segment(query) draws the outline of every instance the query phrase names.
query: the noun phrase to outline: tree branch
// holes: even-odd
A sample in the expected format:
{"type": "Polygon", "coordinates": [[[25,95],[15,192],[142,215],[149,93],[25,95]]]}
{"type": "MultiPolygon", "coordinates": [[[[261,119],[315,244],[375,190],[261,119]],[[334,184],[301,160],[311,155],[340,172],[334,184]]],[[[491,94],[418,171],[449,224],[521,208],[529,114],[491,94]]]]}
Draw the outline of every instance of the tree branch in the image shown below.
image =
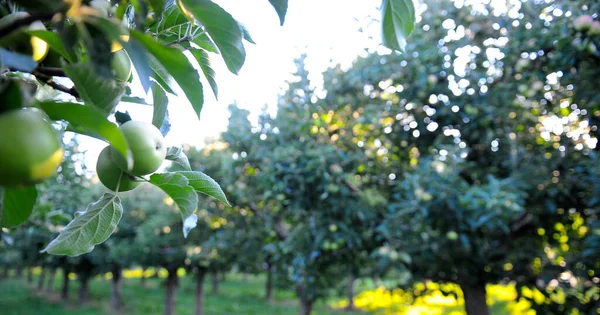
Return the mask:
{"type": "Polygon", "coordinates": [[[0,29],[0,38],[6,36],[22,27],[27,26],[34,22],[39,20],[42,21],[47,21],[52,19],[56,12],[52,12],[50,13],[34,13],[28,16],[14,20],[13,22],[1,28],[0,29]]]}
{"type": "Polygon", "coordinates": [[[79,95],[77,91],[73,88],[68,88],[60,84],[53,81],[51,76],[47,75],[36,70],[35,69],[32,73],[32,74],[45,83],[58,90],[69,94],[79,99],[79,95]]]}
{"type": "Polygon", "coordinates": [[[43,74],[50,76],[56,76],[63,77],[67,77],[67,76],[62,68],[58,67],[38,67],[34,70],[36,71],[43,74]]]}

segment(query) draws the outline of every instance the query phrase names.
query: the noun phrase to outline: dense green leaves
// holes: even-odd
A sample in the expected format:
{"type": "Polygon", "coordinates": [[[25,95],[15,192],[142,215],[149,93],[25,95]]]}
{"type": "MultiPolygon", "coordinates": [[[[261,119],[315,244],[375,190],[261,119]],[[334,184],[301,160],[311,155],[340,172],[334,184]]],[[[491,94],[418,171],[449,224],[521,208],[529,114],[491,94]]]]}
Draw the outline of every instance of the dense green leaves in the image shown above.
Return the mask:
{"type": "Polygon", "coordinates": [[[73,82],[80,96],[87,106],[93,106],[101,110],[107,116],[112,112],[120,100],[125,90],[125,85],[117,82],[113,79],[107,79],[97,75],[93,67],[88,63],[70,64],[64,63],[63,67],[66,74],[73,82]]]}
{"type": "Polygon", "coordinates": [[[412,0],[383,0],[382,5],[382,18],[383,44],[392,49],[403,51],[405,50],[407,37],[410,35],[414,28],[415,18],[415,8],[412,0]]]}
{"type": "Polygon", "coordinates": [[[33,36],[35,36],[45,41],[49,45],[51,49],[53,49],[69,62],[74,62],[75,58],[65,47],[60,38],[57,34],[51,31],[45,30],[30,30],[26,32],[33,36]]]}
{"type": "Polygon", "coordinates": [[[243,32],[237,21],[227,12],[215,3],[209,0],[178,0],[179,5],[182,6],[184,11],[191,13],[192,17],[199,21],[204,27],[219,49],[220,53],[223,57],[228,68],[232,72],[237,74],[241,68],[245,60],[246,54],[242,43],[243,37],[243,32]]]}
{"type": "Polygon", "coordinates": [[[40,102],[39,105],[52,120],[63,120],[69,123],[70,127],[79,133],[107,141],[124,156],[129,157],[129,160],[132,161],[126,141],[123,135],[117,126],[106,119],[102,112],[92,107],[74,103],[49,101],[45,102],[40,102]]]}
{"type": "Polygon", "coordinates": [[[178,49],[167,47],[155,41],[147,35],[132,30],[131,35],[146,47],[146,48],[170,74],[185,93],[195,112],[199,116],[203,105],[204,99],[202,85],[197,71],[192,66],[185,55],[178,49]]]}
{"type": "Polygon", "coordinates": [[[2,209],[0,226],[9,228],[17,226],[27,220],[31,214],[37,199],[38,192],[35,186],[30,186],[22,188],[13,188],[5,187],[4,192],[0,191],[0,201],[2,201],[2,209]]]}
{"type": "Polygon", "coordinates": [[[62,255],[77,256],[92,251],[95,245],[102,243],[112,234],[121,218],[123,211],[119,197],[110,193],[105,193],[97,202],[90,204],[84,212],[79,214],[63,229],[62,229],[57,237],[49,243],[43,251],[51,254],[62,255]]]}

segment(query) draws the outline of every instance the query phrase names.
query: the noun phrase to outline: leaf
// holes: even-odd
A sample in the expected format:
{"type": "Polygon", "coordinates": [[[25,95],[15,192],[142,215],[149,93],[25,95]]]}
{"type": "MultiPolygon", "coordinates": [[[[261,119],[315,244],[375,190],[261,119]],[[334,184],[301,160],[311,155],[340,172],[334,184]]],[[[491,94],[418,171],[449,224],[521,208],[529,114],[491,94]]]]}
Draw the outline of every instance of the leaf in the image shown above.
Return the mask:
{"type": "Polygon", "coordinates": [[[146,35],[135,31],[131,31],[131,35],[144,45],[149,52],[153,55],[175,80],[184,92],[199,118],[204,101],[202,85],[198,73],[193,67],[185,55],[177,49],[164,46],[146,35]]]}
{"type": "Polygon", "coordinates": [[[191,167],[188,159],[181,147],[169,147],[167,151],[167,153],[165,159],[172,161],[184,170],[189,171],[191,171],[191,167]]]}
{"type": "Polygon", "coordinates": [[[67,122],[80,133],[86,135],[103,140],[108,142],[124,156],[128,157],[129,163],[133,163],[131,153],[130,155],[126,140],[119,128],[113,123],[107,120],[104,114],[96,108],[75,103],[64,102],[46,101],[38,104],[52,120],[63,120],[67,122]]]}
{"type": "Polygon", "coordinates": [[[391,49],[395,49],[404,52],[406,45],[406,40],[413,30],[415,22],[415,9],[412,0],[383,0],[382,5],[382,19],[383,41],[383,45],[391,49]]]}
{"type": "MultiPolygon", "coordinates": [[[[191,216],[195,216],[194,211],[196,210],[198,202],[198,196],[192,187],[188,186],[189,180],[184,176],[177,173],[156,173],[150,176],[150,182],[165,192],[177,205],[181,213],[184,224],[191,216]]],[[[184,227],[183,232],[185,237],[187,237],[188,230],[184,227]]]]}
{"type": "Polygon", "coordinates": [[[8,187],[4,188],[4,195],[0,209],[2,210],[1,223],[0,225],[7,228],[14,227],[21,224],[28,219],[32,212],[36,202],[38,193],[36,187],[32,185],[24,188],[10,188],[8,187]]]}
{"type": "Polygon", "coordinates": [[[123,95],[121,98],[121,102],[125,102],[138,104],[145,105],[151,105],[147,103],[146,100],[139,97],[132,96],[128,95],[123,95]]]}
{"type": "Polygon", "coordinates": [[[166,115],[167,110],[168,100],[167,96],[163,88],[157,83],[153,81],[152,85],[153,101],[153,113],[152,124],[159,129],[160,129],[165,121],[166,115]]]}
{"type": "Polygon", "coordinates": [[[288,1],[286,0],[269,0],[270,3],[278,14],[280,22],[280,26],[284,24],[286,14],[288,6],[288,1]]]}
{"type": "Polygon", "coordinates": [[[183,221],[183,232],[185,237],[187,237],[187,236],[191,230],[197,226],[198,217],[196,214],[192,214],[183,221]]]}
{"type": "Polygon", "coordinates": [[[66,227],[62,229],[57,237],[48,244],[41,252],[46,252],[56,255],[63,255],[76,256],[87,253],[93,250],[94,246],[104,242],[114,231],[122,216],[123,210],[120,200],[117,196],[111,193],[105,193],[97,202],[90,204],[84,212],[74,218],[66,227]]]}
{"type": "Polygon", "coordinates": [[[175,91],[177,88],[174,82],[173,78],[165,68],[153,57],[149,58],[149,63],[151,70],[152,74],[152,78],[156,80],[156,82],[160,84],[166,92],[177,96],[178,95],[175,91]]]}
{"type": "Polygon", "coordinates": [[[58,12],[65,7],[65,2],[61,0],[19,0],[17,2],[20,7],[27,9],[27,12],[31,13],[38,12],[58,12]]]}
{"type": "Polygon", "coordinates": [[[75,56],[68,52],[66,48],[60,39],[59,35],[51,31],[45,30],[30,30],[26,32],[31,35],[39,38],[46,42],[47,44],[64,58],[71,63],[75,60],[75,56]]]}
{"type": "Polygon", "coordinates": [[[219,54],[219,50],[215,43],[213,41],[207,34],[203,32],[199,35],[195,37],[192,41],[194,43],[205,50],[209,52],[211,52],[219,54]]]}
{"type": "Polygon", "coordinates": [[[242,31],[243,36],[244,40],[245,40],[253,44],[256,44],[252,38],[249,32],[245,26],[242,23],[238,22],[239,25],[242,31]]]}
{"type": "Polygon", "coordinates": [[[0,48],[0,67],[12,68],[18,70],[22,71],[29,72],[33,71],[37,66],[37,64],[31,56],[21,54],[13,52],[0,48]]]}
{"type": "Polygon", "coordinates": [[[91,65],[86,63],[70,64],[63,63],[63,68],[66,74],[73,82],[77,91],[85,103],[90,106],[95,106],[104,112],[106,116],[114,110],[125,90],[125,85],[112,79],[106,79],[102,78],[96,74],[91,65]]]}
{"type": "Polygon", "coordinates": [[[178,4],[182,7],[182,11],[191,13],[195,19],[199,21],[203,26],[217,46],[228,68],[232,73],[237,74],[244,63],[246,54],[242,43],[243,37],[242,31],[237,21],[227,12],[218,5],[209,0],[178,0],[178,4]]]}
{"type": "Polygon", "coordinates": [[[189,181],[189,185],[197,191],[213,197],[221,201],[227,205],[227,206],[231,206],[226,197],[219,184],[213,179],[207,175],[201,172],[197,171],[181,171],[175,173],[185,176],[189,181]]]}
{"type": "Polygon", "coordinates": [[[159,17],[162,15],[165,4],[166,3],[162,0],[148,0],[148,1],[152,7],[153,11],[154,11],[156,16],[159,17]]]}
{"type": "Polygon", "coordinates": [[[218,99],[218,87],[215,78],[215,72],[212,67],[210,63],[209,57],[207,52],[201,49],[190,49],[190,51],[194,57],[198,62],[202,71],[206,78],[216,98],[218,99]]]}

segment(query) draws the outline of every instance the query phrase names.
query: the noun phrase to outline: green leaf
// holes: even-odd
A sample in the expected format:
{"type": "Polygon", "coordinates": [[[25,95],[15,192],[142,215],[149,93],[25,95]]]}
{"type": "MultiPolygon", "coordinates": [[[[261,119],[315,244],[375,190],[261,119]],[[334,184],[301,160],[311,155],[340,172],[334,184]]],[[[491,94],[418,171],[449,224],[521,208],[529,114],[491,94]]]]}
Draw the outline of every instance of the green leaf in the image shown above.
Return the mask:
{"type": "Polygon", "coordinates": [[[162,15],[165,5],[165,4],[164,0],[148,0],[156,16],[159,17],[162,15]]]}
{"type": "Polygon", "coordinates": [[[187,171],[191,171],[191,167],[188,159],[181,147],[169,147],[165,158],[166,159],[174,162],[176,166],[178,166],[182,169],[187,171]]]}
{"type": "Polygon", "coordinates": [[[270,3],[273,7],[277,13],[280,20],[280,25],[284,24],[286,14],[288,6],[288,1],[286,0],[269,0],[270,3]]]}
{"type": "Polygon", "coordinates": [[[135,103],[136,104],[146,105],[150,106],[151,105],[147,103],[145,99],[138,97],[127,95],[123,95],[121,98],[121,102],[135,103]]]}
{"type": "Polygon", "coordinates": [[[27,9],[27,12],[31,13],[38,12],[57,12],[64,8],[65,2],[61,0],[20,0],[16,2],[20,7],[27,9]]]}
{"type": "Polygon", "coordinates": [[[194,43],[203,49],[209,52],[211,52],[219,54],[219,50],[215,43],[213,41],[207,34],[203,32],[199,35],[195,37],[192,41],[194,43]]]}
{"type": "Polygon", "coordinates": [[[406,45],[406,40],[413,30],[415,22],[415,9],[412,0],[383,0],[382,5],[382,19],[383,43],[386,47],[404,52],[406,45]]]}
{"type": "Polygon", "coordinates": [[[237,74],[241,68],[245,60],[246,53],[242,43],[243,37],[242,30],[237,22],[229,13],[213,2],[209,0],[178,0],[179,5],[183,7],[185,12],[190,12],[196,20],[198,20],[204,27],[217,46],[229,70],[233,73],[237,74]]]}
{"type": "Polygon", "coordinates": [[[75,129],[82,134],[97,138],[108,142],[124,156],[128,157],[129,163],[133,163],[131,155],[128,148],[126,140],[119,128],[113,123],[107,120],[104,114],[94,107],[85,106],[80,104],[66,102],[62,103],[53,101],[41,102],[38,104],[52,120],[62,120],[66,121],[75,129]]]}
{"type": "Polygon", "coordinates": [[[51,31],[45,30],[30,30],[26,32],[31,35],[39,38],[46,42],[47,44],[64,58],[71,63],[73,63],[76,57],[69,53],[64,45],[60,39],[59,35],[51,31]]]}
{"type": "Polygon", "coordinates": [[[32,185],[24,188],[10,188],[8,187],[4,188],[4,196],[2,200],[2,204],[0,209],[2,209],[1,226],[9,228],[14,227],[22,223],[28,219],[32,212],[37,199],[37,195],[38,195],[36,187],[32,185]]]}
{"type": "Polygon", "coordinates": [[[94,246],[104,242],[114,231],[122,216],[123,210],[120,200],[117,196],[111,193],[105,193],[97,202],[90,204],[84,212],[74,218],[66,227],[62,229],[57,237],[48,244],[41,252],[46,252],[56,255],[63,255],[76,256],[87,253],[93,250],[94,246]]]}
{"type": "Polygon", "coordinates": [[[199,118],[204,101],[202,85],[198,73],[189,62],[187,58],[182,52],[177,49],[164,46],[146,35],[135,31],[131,31],[131,35],[146,47],[146,48],[170,74],[175,80],[184,92],[199,118]]]}
{"type": "Polygon", "coordinates": [[[153,101],[153,113],[152,124],[159,129],[161,129],[161,127],[165,121],[167,111],[168,99],[166,94],[163,88],[157,83],[153,81],[152,85],[153,101]]]}
{"type": "Polygon", "coordinates": [[[253,44],[256,44],[252,38],[249,32],[245,26],[242,23],[238,22],[239,25],[242,31],[243,36],[244,40],[245,40],[253,44]]]}
{"type": "Polygon", "coordinates": [[[29,72],[33,71],[37,66],[37,64],[31,56],[21,54],[13,52],[0,48],[0,67],[12,68],[18,70],[29,72]]]}
{"type": "Polygon", "coordinates": [[[112,112],[118,103],[125,90],[125,85],[112,79],[104,79],[97,75],[91,65],[87,63],[71,64],[63,63],[63,68],[66,74],[73,82],[78,92],[82,99],[87,105],[96,107],[103,111],[107,115],[112,112]]]}
{"type": "Polygon", "coordinates": [[[219,184],[213,179],[207,175],[201,172],[197,171],[183,171],[175,173],[183,175],[189,180],[189,185],[193,187],[197,191],[213,197],[221,201],[227,205],[227,206],[231,206],[219,184]]]}
{"type": "Polygon", "coordinates": [[[167,92],[174,95],[179,95],[175,91],[177,88],[174,82],[173,78],[165,68],[153,57],[149,58],[152,74],[152,78],[156,80],[156,82],[160,84],[163,88],[167,92]]]}
{"type": "Polygon", "coordinates": [[[210,62],[209,57],[207,52],[201,49],[190,49],[190,51],[199,64],[201,69],[207,80],[216,98],[218,99],[218,87],[215,78],[215,72],[212,67],[210,62]]]}
{"type": "Polygon", "coordinates": [[[150,182],[165,192],[168,196],[172,198],[175,203],[178,207],[181,213],[183,222],[188,224],[188,227],[183,229],[184,237],[187,237],[187,233],[190,231],[189,225],[195,216],[194,211],[196,210],[198,202],[198,196],[193,187],[188,186],[189,180],[181,174],[175,173],[156,173],[150,176],[150,182]]]}

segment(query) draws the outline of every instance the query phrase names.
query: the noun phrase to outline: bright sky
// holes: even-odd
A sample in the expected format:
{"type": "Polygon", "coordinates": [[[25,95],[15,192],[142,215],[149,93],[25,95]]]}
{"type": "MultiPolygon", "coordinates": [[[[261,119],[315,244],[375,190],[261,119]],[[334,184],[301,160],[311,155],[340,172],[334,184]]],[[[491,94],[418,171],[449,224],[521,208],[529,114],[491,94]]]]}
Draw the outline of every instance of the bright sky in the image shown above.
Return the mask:
{"type": "MultiPolygon", "coordinates": [[[[278,95],[285,82],[295,70],[294,59],[304,53],[308,55],[306,62],[313,84],[320,85],[320,74],[330,66],[339,63],[347,67],[366,47],[373,48],[380,44],[379,23],[374,23],[364,32],[358,31],[368,23],[368,16],[379,18],[380,0],[290,0],[285,23],[281,28],[277,15],[267,0],[217,0],[217,2],[247,27],[256,44],[245,43],[246,53],[246,61],[238,76],[229,73],[219,55],[211,56],[216,73],[219,90],[218,102],[213,96],[208,84],[204,84],[205,104],[199,121],[185,97],[172,97],[168,106],[172,128],[166,139],[169,145],[189,144],[201,147],[206,137],[215,137],[227,128],[228,118],[227,106],[235,101],[241,107],[251,111],[253,118],[257,117],[263,107],[267,105],[272,113],[275,109],[278,95]]],[[[106,145],[101,142],[87,137],[81,144],[81,148],[88,151],[88,165],[94,165],[100,150],[106,145]]],[[[135,105],[119,105],[118,109],[128,110],[135,120],[151,121],[152,112],[150,107],[135,105]]]]}

